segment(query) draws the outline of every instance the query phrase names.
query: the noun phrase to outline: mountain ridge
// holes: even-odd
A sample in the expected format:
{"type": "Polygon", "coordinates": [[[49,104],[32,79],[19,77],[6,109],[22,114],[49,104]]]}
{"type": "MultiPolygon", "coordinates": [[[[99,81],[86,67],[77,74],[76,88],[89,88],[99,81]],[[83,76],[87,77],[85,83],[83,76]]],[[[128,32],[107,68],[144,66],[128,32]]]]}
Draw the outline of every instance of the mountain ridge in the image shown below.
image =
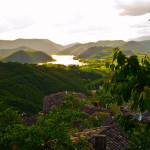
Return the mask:
{"type": "Polygon", "coordinates": [[[42,51],[48,54],[56,53],[64,48],[62,45],[58,44],[55,43],[47,39],[17,39],[15,40],[0,40],[0,49],[12,49],[23,46],[29,47],[36,50],[42,51]]]}

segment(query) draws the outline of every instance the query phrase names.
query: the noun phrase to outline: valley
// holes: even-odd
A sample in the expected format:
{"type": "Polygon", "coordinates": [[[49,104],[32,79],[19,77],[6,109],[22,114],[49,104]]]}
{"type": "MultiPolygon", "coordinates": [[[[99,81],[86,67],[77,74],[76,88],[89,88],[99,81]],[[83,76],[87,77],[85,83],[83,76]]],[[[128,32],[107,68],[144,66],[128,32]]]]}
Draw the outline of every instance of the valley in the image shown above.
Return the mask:
{"type": "MultiPolygon", "coordinates": [[[[127,42],[120,40],[116,41],[102,41],[86,43],[85,44],[77,43],[66,46],[62,46],[51,41],[38,39],[34,40],[26,39],[21,39],[9,42],[7,46],[1,45],[0,54],[0,131],[0,145],[6,149],[14,147],[26,150],[37,149],[55,149],[54,146],[64,149],[81,149],[89,147],[90,139],[95,137],[95,133],[100,133],[108,129],[113,129],[114,137],[119,140],[117,133],[122,135],[122,148],[131,147],[130,142],[136,144],[135,138],[137,134],[142,139],[138,139],[141,143],[145,143],[144,137],[148,142],[149,128],[149,113],[150,107],[149,102],[150,58],[150,41],[139,41],[141,42],[131,41],[127,42]],[[38,41],[42,47],[36,46],[38,41]],[[8,141],[14,141],[15,145],[8,141]],[[124,136],[123,132],[129,136],[124,136]],[[28,136],[30,136],[30,143],[29,141],[28,136]],[[21,46],[16,48],[13,46],[21,46]],[[34,140],[35,136],[38,137],[34,140]],[[10,136],[7,135],[9,132],[10,136]]],[[[119,147],[120,142],[113,144],[113,147],[119,147]]],[[[146,144],[142,147],[150,147],[146,144]]],[[[110,136],[106,131],[105,135],[110,136]]],[[[108,144],[109,148],[112,145],[108,144]]],[[[113,139],[107,139],[111,141],[113,139]]]]}

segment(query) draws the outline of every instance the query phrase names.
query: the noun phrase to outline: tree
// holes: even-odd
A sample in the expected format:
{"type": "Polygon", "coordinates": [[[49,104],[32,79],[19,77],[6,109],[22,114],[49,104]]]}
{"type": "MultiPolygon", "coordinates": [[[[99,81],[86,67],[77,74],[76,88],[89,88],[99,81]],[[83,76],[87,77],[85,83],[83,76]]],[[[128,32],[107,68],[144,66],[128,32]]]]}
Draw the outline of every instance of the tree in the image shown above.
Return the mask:
{"type": "MultiPolygon", "coordinates": [[[[109,69],[110,67],[111,74],[109,80],[106,81],[104,85],[106,92],[110,92],[113,95],[118,97],[117,102],[120,107],[124,102],[129,102],[133,105],[131,105],[131,110],[135,110],[140,109],[141,112],[148,111],[150,111],[150,64],[149,59],[146,55],[142,60],[140,64],[138,57],[135,55],[128,57],[127,57],[120,51],[118,47],[114,48],[113,62],[111,63],[107,63],[106,65],[109,69]]],[[[146,150],[150,148],[150,137],[149,139],[150,131],[150,122],[148,121],[144,123],[139,122],[137,119],[133,119],[133,117],[129,115],[124,115],[121,113],[117,116],[117,120],[120,125],[124,130],[125,132],[129,137],[131,141],[130,146],[125,150],[135,150],[139,149],[146,150]]]]}
{"type": "Polygon", "coordinates": [[[122,105],[124,101],[127,102],[132,102],[132,110],[137,110],[138,108],[143,112],[146,110],[150,110],[150,63],[148,57],[143,58],[141,64],[139,61],[137,56],[135,55],[128,57],[125,56],[119,49],[120,48],[114,48],[114,51],[113,62],[109,64],[107,64],[107,67],[109,67],[111,71],[111,75],[109,79],[105,82],[104,86],[107,92],[109,92],[113,95],[117,95],[119,96],[118,101],[118,105],[122,105]],[[115,66],[114,61],[118,62],[115,66]]]}
{"type": "Polygon", "coordinates": [[[66,102],[65,100],[62,105],[58,107],[53,106],[52,111],[50,111],[47,115],[41,114],[36,124],[31,126],[26,126],[22,124],[22,120],[18,114],[12,110],[10,109],[4,111],[0,113],[0,147],[4,148],[3,149],[3,150],[8,149],[6,150],[11,149],[12,145],[16,145],[17,149],[20,150],[31,150],[36,149],[40,150],[51,149],[56,150],[73,149],[71,150],[80,149],[86,149],[85,140],[79,136],[77,142],[73,142],[70,138],[70,135],[74,133],[77,129],[77,125],[81,125],[85,127],[92,127],[93,122],[91,122],[96,120],[96,118],[88,115],[84,112],[80,111],[80,108],[88,102],[84,99],[80,99],[76,98],[75,99],[76,95],[75,93],[72,94],[68,94],[66,98],[66,102]]]}

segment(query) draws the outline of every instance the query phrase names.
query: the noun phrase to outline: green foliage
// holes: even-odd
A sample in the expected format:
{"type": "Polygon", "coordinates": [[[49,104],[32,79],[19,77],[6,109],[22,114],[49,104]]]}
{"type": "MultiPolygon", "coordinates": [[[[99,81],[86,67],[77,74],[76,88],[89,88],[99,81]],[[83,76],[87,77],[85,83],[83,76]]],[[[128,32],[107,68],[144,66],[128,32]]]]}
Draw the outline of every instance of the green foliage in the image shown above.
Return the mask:
{"type": "Polygon", "coordinates": [[[99,101],[101,107],[106,108],[106,107],[110,107],[110,105],[116,102],[117,96],[112,96],[111,94],[107,94],[103,91],[105,90],[98,90],[96,91],[97,95],[95,98],[95,100],[91,103],[95,102],[94,103],[97,101],[99,101]]]}
{"type": "Polygon", "coordinates": [[[13,143],[15,136],[15,134],[19,134],[18,135],[22,132],[19,133],[19,129],[21,129],[23,127],[22,122],[22,118],[21,120],[20,115],[18,115],[17,111],[15,111],[10,108],[9,108],[1,112],[0,113],[0,148],[4,149],[2,150],[6,150],[10,149],[12,144],[15,144],[13,143]]]}
{"type": "Polygon", "coordinates": [[[0,147],[4,149],[5,150],[11,149],[12,145],[16,145],[17,149],[20,150],[31,150],[36,149],[43,150],[48,149],[59,150],[70,149],[74,150],[79,149],[86,149],[86,142],[82,137],[78,136],[79,137],[77,142],[73,142],[70,138],[70,135],[74,135],[76,128],[79,124],[85,127],[92,127],[92,121],[96,121],[94,120],[84,112],[81,112],[80,109],[83,105],[87,103],[87,101],[83,99],[81,99],[75,98],[76,94],[74,92],[72,95],[68,94],[66,97],[66,101],[64,101],[62,106],[57,107],[53,106],[52,111],[51,110],[49,114],[43,115],[45,114],[41,114],[36,124],[31,126],[25,126],[20,122],[22,121],[19,115],[15,112],[10,109],[4,111],[0,113],[0,147]]]}
{"type": "MultiPolygon", "coordinates": [[[[113,63],[107,66],[109,67],[111,71],[111,75],[109,79],[105,82],[104,87],[105,90],[113,95],[117,95],[118,97],[117,102],[120,107],[124,102],[131,102],[131,110],[135,110],[140,109],[141,112],[148,110],[149,112],[150,108],[150,63],[148,58],[147,57],[143,58],[141,64],[139,61],[137,56],[135,55],[128,57],[127,57],[120,51],[118,47],[114,48],[114,52],[113,61],[117,61],[117,63],[114,68],[113,63]]],[[[145,122],[146,123],[141,123],[136,119],[133,118],[133,116],[127,115],[122,115],[122,113],[116,117],[119,124],[128,136],[131,142],[129,146],[130,147],[124,148],[127,150],[137,150],[139,149],[146,150],[150,148],[150,140],[149,136],[150,134],[149,121],[145,122]]]]}
{"type": "Polygon", "coordinates": [[[140,64],[138,59],[137,56],[132,55],[134,56],[127,57],[117,48],[114,49],[113,63],[116,59],[117,63],[114,67],[114,64],[108,64],[109,67],[111,71],[111,74],[110,79],[105,82],[104,86],[106,91],[108,92],[108,91],[113,95],[117,95],[121,98],[118,99],[118,105],[122,105],[124,100],[126,102],[132,101],[132,109],[137,110],[139,107],[141,111],[142,112],[146,110],[150,110],[150,104],[149,100],[150,92],[150,63],[148,59],[143,59],[142,62],[143,63],[142,65],[140,64]]]}
{"type": "Polygon", "coordinates": [[[146,122],[142,124],[136,119],[135,120],[132,116],[128,115],[123,115],[121,114],[117,116],[117,120],[119,124],[131,141],[130,145],[126,148],[123,150],[148,150],[150,147],[150,139],[149,134],[150,136],[150,122],[146,122]]]}

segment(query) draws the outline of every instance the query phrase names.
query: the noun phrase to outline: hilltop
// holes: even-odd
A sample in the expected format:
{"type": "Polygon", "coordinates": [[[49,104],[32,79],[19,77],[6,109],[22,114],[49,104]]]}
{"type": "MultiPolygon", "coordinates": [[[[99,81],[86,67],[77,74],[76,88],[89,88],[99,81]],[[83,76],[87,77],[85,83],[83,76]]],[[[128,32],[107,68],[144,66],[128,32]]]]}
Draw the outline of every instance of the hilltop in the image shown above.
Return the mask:
{"type": "Polygon", "coordinates": [[[0,49],[13,49],[15,48],[24,46],[29,47],[36,50],[42,51],[49,54],[56,53],[64,48],[62,45],[58,44],[55,43],[47,39],[18,39],[14,40],[0,40],[0,49]]]}
{"type": "Polygon", "coordinates": [[[31,51],[35,51],[35,50],[29,47],[25,46],[20,46],[22,47],[19,47],[11,49],[0,49],[0,55],[2,56],[6,56],[11,54],[15,52],[20,50],[31,51]]]}
{"type": "Polygon", "coordinates": [[[112,48],[110,47],[99,47],[95,46],[93,47],[92,47],[88,49],[79,55],[77,56],[80,58],[86,58],[91,57],[91,56],[96,54],[104,50],[112,48]]]}
{"type": "Polygon", "coordinates": [[[15,52],[12,54],[1,59],[2,62],[12,62],[27,63],[34,64],[47,62],[54,61],[54,59],[50,56],[43,52],[39,51],[27,51],[21,50],[16,52],[15,52]]]}

